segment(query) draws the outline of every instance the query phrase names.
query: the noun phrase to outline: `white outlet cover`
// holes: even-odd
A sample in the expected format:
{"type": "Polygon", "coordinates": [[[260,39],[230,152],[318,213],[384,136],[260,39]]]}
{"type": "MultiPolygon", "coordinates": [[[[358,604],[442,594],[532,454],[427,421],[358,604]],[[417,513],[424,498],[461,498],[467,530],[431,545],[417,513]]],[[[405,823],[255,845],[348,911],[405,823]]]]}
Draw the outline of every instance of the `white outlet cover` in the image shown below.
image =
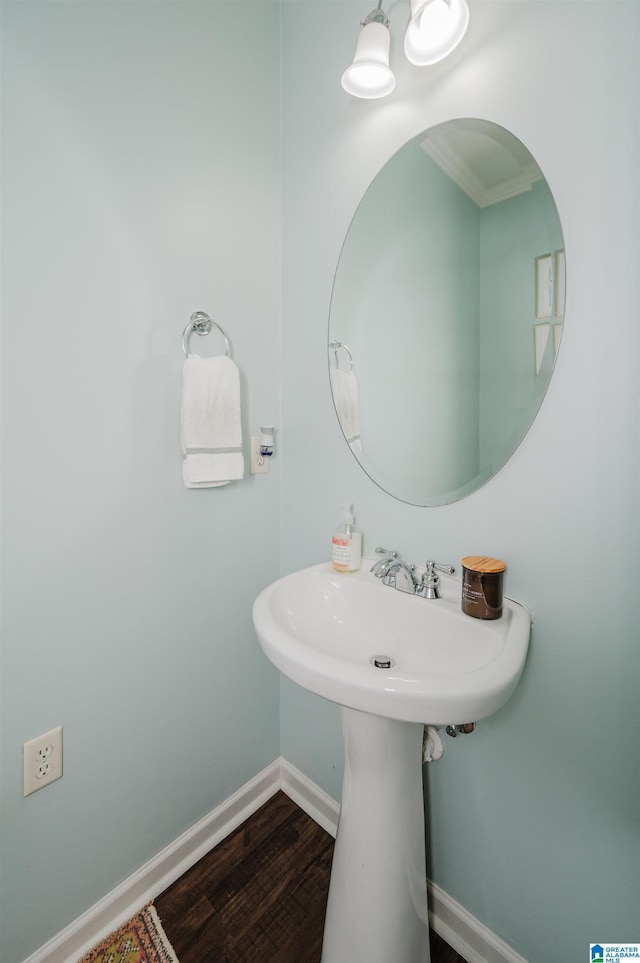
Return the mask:
{"type": "Polygon", "coordinates": [[[265,457],[260,454],[259,449],[261,442],[261,436],[251,436],[250,464],[250,474],[268,473],[270,457],[265,457]]]}
{"type": "Polygon", "coordinates": [[[24,784],[24,793],[25,797],[62,777],[63,765],[62,727],[59,726],[52,730],[23,744],[24,784]]]}

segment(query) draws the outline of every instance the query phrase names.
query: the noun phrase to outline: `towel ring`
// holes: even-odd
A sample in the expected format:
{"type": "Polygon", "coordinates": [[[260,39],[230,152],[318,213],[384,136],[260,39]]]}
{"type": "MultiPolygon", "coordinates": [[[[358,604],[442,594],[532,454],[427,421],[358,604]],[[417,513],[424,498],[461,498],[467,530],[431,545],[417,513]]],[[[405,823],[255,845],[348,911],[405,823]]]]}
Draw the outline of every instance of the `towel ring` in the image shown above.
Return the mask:
{"type": "Polygon", "coordinates": [[[347,352],[350,363],[350,371],[353,371],[354,365],[353,357],[351,352],[347,345],[337,340],[332,340],[329,345],[329,349],[334,351],[336,369],[339,369],[338,349],[342,348],[347,352]]]}
{"type": "Polygon", "coordinates": [[[183,350],[186,357],[188,357],[188,336],[194,331],[201,336],[205,336],[209,334],[213,325],[217,328],[224,338],[227,358],[231,356],[229,340],[225,332],[221,326],[204,312],[200,311],[196,311],[192,315],[183,332],[182,339],[183,350]]]}

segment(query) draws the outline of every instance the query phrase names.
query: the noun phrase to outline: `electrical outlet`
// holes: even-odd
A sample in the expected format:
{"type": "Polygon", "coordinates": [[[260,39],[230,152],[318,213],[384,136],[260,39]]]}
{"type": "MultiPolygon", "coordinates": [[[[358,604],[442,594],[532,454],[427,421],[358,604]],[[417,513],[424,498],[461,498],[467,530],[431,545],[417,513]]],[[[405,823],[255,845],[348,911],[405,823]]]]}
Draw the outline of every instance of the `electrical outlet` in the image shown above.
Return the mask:
{"type": "Polygon", "coordinates": [[[269,461],[271,456],[261,456],[259,449],[262,440],[260,436],[251,437],[250,470],[250,474],[268,473],[269,469],[269,461]]]}
{"type": "Polygon", "coordinates": [[[63,759],[62,744],[62,727],[60,726],[23,744],[24,782],[24,793],[25,797],[62,777],[63,771],[62,763],[63,759]]]}

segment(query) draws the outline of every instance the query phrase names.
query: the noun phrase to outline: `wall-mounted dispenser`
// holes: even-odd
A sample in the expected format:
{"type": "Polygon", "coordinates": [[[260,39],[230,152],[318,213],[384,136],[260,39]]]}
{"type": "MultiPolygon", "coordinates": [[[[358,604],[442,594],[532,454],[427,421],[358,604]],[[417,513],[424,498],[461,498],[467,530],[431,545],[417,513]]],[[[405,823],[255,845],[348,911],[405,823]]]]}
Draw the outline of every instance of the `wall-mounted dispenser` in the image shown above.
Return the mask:
{"type": "Polygon", "coordinates": [[[251,447],[250,474],[267,473],[269,470],[269,461],[274,453],[274,436],[275,430],[274,426],[260,426],[259,430],[260,434],[251,438],[251,447]]]}
{"type": "Polygon", "coordinates": [[[260,426],[260,444],[259,449],[262,456],[271,457],[274,452],[274,426],[260,426]]]}

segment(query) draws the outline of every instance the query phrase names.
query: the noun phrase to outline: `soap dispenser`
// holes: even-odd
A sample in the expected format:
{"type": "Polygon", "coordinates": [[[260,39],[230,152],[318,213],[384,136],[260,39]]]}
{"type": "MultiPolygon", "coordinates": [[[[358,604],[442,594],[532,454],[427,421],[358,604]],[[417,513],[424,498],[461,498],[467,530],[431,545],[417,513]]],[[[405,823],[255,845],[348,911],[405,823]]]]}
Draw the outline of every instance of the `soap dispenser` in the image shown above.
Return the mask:
{"type": "Polygon", "coordinates": [[[344,504],[343,509],[343,517],[341,525],[334,532],[332,542],[332,564],[335,572],[353,572],[359,570],[361,566],[361,533],[354,528],[354,518],[351,504],[344,504]]]}

